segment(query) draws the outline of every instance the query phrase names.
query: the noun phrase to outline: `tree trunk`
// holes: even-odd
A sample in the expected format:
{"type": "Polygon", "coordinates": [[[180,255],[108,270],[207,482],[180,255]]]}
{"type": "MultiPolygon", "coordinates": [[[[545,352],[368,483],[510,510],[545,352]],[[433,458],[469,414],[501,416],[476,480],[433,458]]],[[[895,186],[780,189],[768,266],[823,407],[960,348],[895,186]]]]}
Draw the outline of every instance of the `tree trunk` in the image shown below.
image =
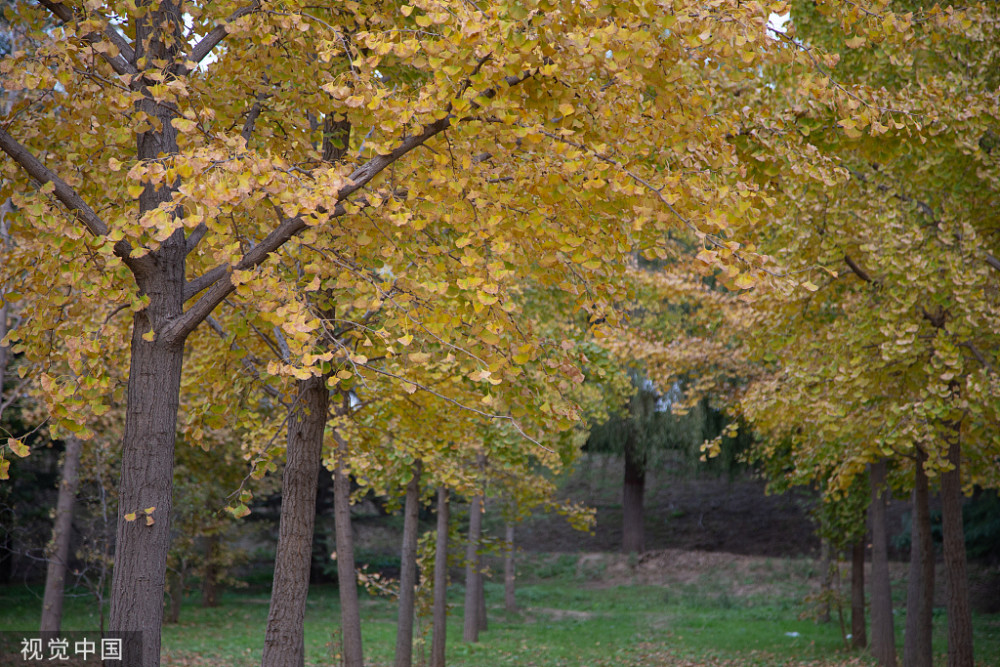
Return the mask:
{"type": "MultiPolygon", "coordinates": [[[[12,199],[8,197],[0,206],[0,254],[5,254],[9,239],[9,223],[6,216],[13,211],[12,199]]],[[[0,285],[0,300],[2,304],[0,308],[0,341],[6,336],[8,329],[9,305],[5,297],[7,285],[0,285]]],[[[3,405],[5,399],[4,390],[8,357],[8,348],[0,345],[0,419],[2,419],[3,405]]]]}
{"type": "Polygon", "coordinates": [[[439,487],[437,491],[437,521],[434,578],[433,629],[431,655],[431,667],[445,667],[446,630],[447,614],[447,575],[449,505],[449,490],[445,487],[439,487]]]}
{"type": "Polygon", "coordinates": [[[862,538],[852,545],[851,592],[851,629],[852,637],[851,646],[856,649],[862,649],[867,647],[867,637],[865,611],[865,546],[862,538]]]}
{"type": "MultiPolygon", "coordinates": [[[[122,634],[122,662],[130,667],[157,667],[159,663],[166,567],[169,545],[175,436],[183,359],[184,338],[166,340],[157,335],[183,314],[187,246],[183,227],[144,257],[127,261],[140,293],[150,299],[146,308],[134,313],[119,495],[119,509],[109,625],[111,634],[122,634]],[[125,518],[137,512],[135,520],[125,518]],[[148,509],[154,514],[138,514],[148,509]]],[[[145,68],[153,62],[173,63],[184,45],[182,12],[178,0],[162,0],[154,5],[145,5],[146,13],[136,21],[135,58],[145,68]]],[[[171,125],[175,112],[145,95],[136,104],[136,110],[155,120],[154,127],[137,135],[137,160],[154,160],[177,152],[176,129],[171,125]]],[[[172,200],[172,184],[158,188],[148,183],[139,197],[139,217],[172,200]]]]}
{"type": "Polygon", "coordinates": [[[183,260],[182,256],[178,265],[163,261],[163,265],[181,269],[172,278],[176,284],[169,288],[163,281],[143,291],[150,296],[150,306],[134,315],[119,495],[119,509],[111,599],[109,629],[113,635],[122,633],[123,664],[138,667],[155,667],[159,665],[167,554],[169,550],[175,434],[183,356],[182,346],[168,347],[142,338],[163,316],[165,295],[176,295],[174,314],[180,314],[183,284],[183,260]],[[137,515],[130,521],[125,517],[133,513],[137,515]]]}
{"type": "Polygon", "coordinates": [[[623,533],[622,550],[626,553],[634,552],[641,553],[645,550],[644,541],[644,507],[645,461],[637,452],[630,434],[624,448],[623,521],[623,533]]]}
{"type": "Polygon", "coordinates": [[[924,464],[927,459],[925,452],[917,446],[911,516],[911,548],[908,580],[906,625],[905,630],[903,663],[905,667],[932,667],[932,640],[934,577],[934,550],[931,532],[929,509],[929,486],[924,464]]]}
{"type": "Polygon", "coordinates": [[[948,459],[954,469],[941,474],[941,493],[944,567],[946,576],[948,599],[948,667],[973,667],[974,661],[970,606],[969,602],[965,544],[962,512],[961,463],[961,448],[959,426],[956,425],[953,439],[949,446],[948,459]]]}
{"type": "Polygon", "coordinates": [[[407,486],[404,513],[403,546],[401,560],[400,586],[395,658],[394,667],[411,667],[412,663],[413,633],[415,592],[417,582],[417,570],[416,565],[418,533],[419,533],[420,479],[422,471],[422,462],[418,459],[413,466],[413,475],[407,486]]]}
{"type": "Polygon", "coordinates": [[[79,483],[79,468],[82,449],[82,443],[78,438],[70,436],[65,442],[66,448],[53,528],[51,551],[49,557],[40,628],[42,632],[60,632],[66,573],[69,561],[73,510],[79,483]]]}
{"type": "Polygon", "coordinates": [[[213,533],[205,538],[205,561],[203,571],[201,594],[202,593],[201,607],[218,607],[218,584],[219,570],[218,565],[219,537],[218,533],[213,533]]]}
{"type": "Polygon", "coordinates": [[[304,663],[304,624],[314,531],[316,497],[329,400],[325,377],[312,377],[297,382],[297,396],[288,425],[286,460],[282,481],[282,495],[278,542],[262,662],[263,667],[301,667],[304,663]]]}
{"type": "Polygon", "coordinates": [[[515,526],[513,522],[507,522],[505,530],[504,584],[505,600],[505,609],[509,612],[513,612],[517,611],[515,588],[515,526]]]}
{"type": "Polygon", "coordinates": [[[872,612],[871,653],[882,667],[896,667],[896,655],[890,581],[888,563],[888,541],[886,517],[887,464],[884,459],[870,466],[871,501],[872,561],[871,602],[872,612]]]}
{"type": "Polygon", "coordinates": [[[821,583],[820,600],[820,606],[817,615],[817,622],[824,624],[831,622],[831,597],[833,589],[833,563],[832,552],[829,540],[822,537],[821,544],[821,566],[823,573],[823,578],[821,583]]]}
{"type": "Polygon", "coordinates": [[[170,624],[178,624],[183,600],[185,577],[184,566],[181,562],[178,569],[170,572],[168,576],[168,585],[169,611],[166,622],[170,624]]]}
{"type": "Polygon", "coordinates": [[[337,452],[334,476],[334,509],[337,555],[338,585],[341,607],[341,619],[343,662],[343,667],[363,667],[363,653],[360,614],[357,586],[357,577],[354,556],[353,536],[350,515],[350,477],[346,468],[347,444],[335,430],[334,435],[337,442],[337,452]]]}
{"type": "Polygon", "coordinates": [[[478,495],[471,500],[469,512],[469,528],[466,558],[466,579],[463,636],[463,642],[477,642],[480,628],[480,602],[479,597],[482,591],[478,551],[481,538],[482,516],[482,496],[478,495]]]}

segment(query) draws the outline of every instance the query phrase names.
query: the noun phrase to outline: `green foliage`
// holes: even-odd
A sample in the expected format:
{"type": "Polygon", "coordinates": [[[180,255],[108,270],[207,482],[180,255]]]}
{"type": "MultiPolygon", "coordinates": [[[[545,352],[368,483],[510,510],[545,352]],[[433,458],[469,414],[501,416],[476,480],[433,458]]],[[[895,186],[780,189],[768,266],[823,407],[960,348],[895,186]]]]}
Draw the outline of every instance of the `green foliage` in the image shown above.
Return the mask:
{"type": "MultiPolygon", "coordinates": [[[[631,447],[636,458],[647,471],[669,466],[692,470],[701,458],[701,448],[705,441],[721,436],[726,430],[728,420],[725,414],[711,406],[708,399],[702,399],[693,406],[681,408],[682,393],[680,382],[665,392],[659,392],[653,383],[635,372],[631,372],[634,393],[621,413],[613,414],[605,422],[592,426],[586,445],[587,451],[624,455],[626,447],[631,447]]],[[[723,437],[720,453],[707,465],[716,472],[732,472],[737,466],[740,452],[745,449],[750,439],[748,432],[742,428],[736,437],[723,437]]]]}

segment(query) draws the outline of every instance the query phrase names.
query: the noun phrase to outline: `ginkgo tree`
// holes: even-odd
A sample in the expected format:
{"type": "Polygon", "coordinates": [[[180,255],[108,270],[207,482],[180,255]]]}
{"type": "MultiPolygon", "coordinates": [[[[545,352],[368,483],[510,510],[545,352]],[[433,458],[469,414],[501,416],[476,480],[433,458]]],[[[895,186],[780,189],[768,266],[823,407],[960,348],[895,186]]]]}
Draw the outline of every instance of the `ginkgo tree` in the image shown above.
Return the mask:
{"type": "MultiPolygon", "coordinates": [[[[748,415],[764,430],[788,435],[794,443],[794,474],[808,476],[810,470],[830,470],[831,491],[844,490],[865,467],[888,458],[908,473],[903,489],[940,484],[949,596],[949,665],[973,665],[960,494],[973,485],[996,486],[997,450],[994,430],[1000,401],[997,367],[997,249],[998,162],[991,142],[1000,121],[997,99],[997,7],[991,3],[953,11],[930,3],[882,1],[841,8],[833,3],[792,5],[793,33],[779,38],[803,58],[803,78],[775,77],[775,89],[757,91],[790,111],[769,133],[747,134],[746,150],[761,159],[756,177],[781,199],[784,214],[760,230],[781,253],[789,274],[808,280],[807,290],[782,289],[762,295],[756,302],[769,326],[753,334],[760,359],[775,370],[749,391],[744,403],[748,415]],[[836,185],[811,185],[789,178],[781,153],[798,145],[812,146],[837,168],[836,185]],[[823,53],[823,81],[806,72],[823,53]],[[809,96],[818,85],[829,91],[822,106],[809,96]]],[[[930,664],[930,643],[914,648],[921,637],[930,637],[930,604],[922,606],[923,625],[908,626],[905,664],[930,664]]]]}
{"type": "MultiPolygon", "coordinates": [[[[34,43],[0,62],[6,88],[22,92],[0,127],[3,189],[19,208],[10,235],[49,244],[51,255],[24,269],[25,291],[54,280],[73,286],[75,296],[125,308],[132,319],[119,517],[110,628],[114,632],[142,631],[126,640],[125,660],[134,665],[157,665],[170,514],[173,455],[185,345],[193,331],[229,298],[262,299],[289,282],[285,249],[316,252],[315,261],[294,263],[296,285],[309,292],[332,290],[329,306],[341,312],[338,284],[316,265],[360,252],[376,270],[412,286],[432,298],[461,298],[463,310],[427,326],[431,333],[466,324],[484,349],[503,344],[514,324],[507,314],[509,278],[522,272],[574,294],[578,306],[613,320],[623,258],[638,247],[656,255],[670,229],[687,227],[731,280],[757,275],[767,260],[735,239],[772,204],[745,175],[731,128],[753,110],[714,107],[742,83],[753,86],[763,61],[787,57],[766,34],[767,16],[781,3],[668,1],[599,5],[569,1],[462,4],[425,0],[406,5],[360,2],[325,9],[298,2],[121,2],[65,3],[14,6],[11,19],[26,25],[34,43]],[[155,522],[127,520],[155,507],[155,522]]],[[[261,314],[281,329],[294,356],[303,356],[320,321],[300,299],[261,314]]],[[[474,381],[517,382],[517,365],[533,357],[530,340],[510,361],[462,358],[474,381]]],[[[81,354],[95,359],[106,344],[99,330],[74,333],[81,354]]],[[[41,345],[45,324],[17,332],[24,345],[41,345]]],[[[407,337],[408,319],[384,322],[394,339],[407,337]]],[[[302,381],[333,359],[299,367],[302,381]]],[[[331,351],[347,361],[359,353],[345,347],[331,351]]],[[[353,319],[362,320],[365,307],[353,297],[353,319]]],[[[105,382],[99,368],[91,368],[90,382],[105,382]]]]}

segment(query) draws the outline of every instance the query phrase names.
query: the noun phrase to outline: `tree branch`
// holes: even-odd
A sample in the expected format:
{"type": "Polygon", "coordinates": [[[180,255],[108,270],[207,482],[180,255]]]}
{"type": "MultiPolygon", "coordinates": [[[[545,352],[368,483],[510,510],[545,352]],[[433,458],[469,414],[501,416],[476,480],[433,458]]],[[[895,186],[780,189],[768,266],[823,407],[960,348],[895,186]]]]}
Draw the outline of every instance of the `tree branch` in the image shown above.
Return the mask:
{"type": "Polygon", "coordinates": [[[844,258],[845,262],[854,273],[865,282],[877,284],[877,282],[848,255],[845,252],[844,258]]]}
{"type": "Polygon", "coordinates": [[[989,266],[999,271],[1000,271],[1000,260],[990,253],[984,250],[985,260],[989,266]]]}
{"type": "MultiPolygon", "coordinates": [[[[169,344],[179,343],[200,324],[235,288],[231,280],[231,271],[251,269],[263,263],[270,255],[307,226],[305,221],[300,215],[284,220],[261,241],[251,248],[235,266],[220,265],[192,283],[199,287],[205,282],[212,286],[186,311],[167,326],[160,334],[160,339],[169,344]],[[218,276],[214,282],[205,277],[209,275],[218,276]]],[[[382,171],[397,160],[454,124],[458,119],[451,113],[425,127],[421,133],[406,138],[394,149],[388,153],[375,156],[351,172],[348,183],[335,194],[336,204],[332,210],[320,208],[318,212],[336,218],[347,214],[346,199],[363,188],[382,171]]],[[[520,76],[506,76],[503,81],[511,88],[532,76],[534,72],[530,71],[520,76]]],[[[490,99],[496,96],[498,89],[494,86],[478,96],[490,99]]],[[[472,102],[472,108],[479,108],[479,104],[472,102]]]]}
{"type": "Polygon", "coordinates": [[[185,302],[200,292],[212,285],[226,275],[230,269],[227,265],[219,265],[199,276],[187,282],[184,291],[184,297],[185,302]]]}
{"type": "MultiPolygon", "coordinates": [[[[92,44],[101,40],[102,36],[117,48],[119,55],[114,57],[102,52],[101,55],[119,75],[132,74],[137,74],[137,70],[132,63],[134,59],[134,50],[122,34],[117,31],[108,23],[106,18],[101,17],[107,24],[103,33],[93,32],[81,38],[92,44]]],[[[39,0],[40,4],[65,23],[70,23],[76,18],[73,9],[61,3],[50,0],[39,0]]]]}
{"type": "MultiPolygon", "coordinates": [[[[0,149],[7,154],[31,176],[40,185],[52,183],[54,187],[53,193],[65,206],[71,210],[92,235],[105,238],[109,232],[108,226],[84,200],[78,195],[74,189],[48,168],[29,151],[2,128],[0,128],[0,149]]],[[[141,259],[129,258],[133,247],[123,239],[114,244],[114,253],[135,273],[139,271],[144,263],[141,259]]]]}
{"type": "Polygon", "coordinates": [[[237,10],[222,23],[218,25],[207,34],[194,46],[183,64],[179,69],[178,74],[182,75],[190,73],[186,63],[191,62],[197,65],[202,62],[215,47],[224,40],[228,33],[227,29],[230,24],[243,17],[261,11],[261,0],[253,0],[251,3],[237,10]]]}

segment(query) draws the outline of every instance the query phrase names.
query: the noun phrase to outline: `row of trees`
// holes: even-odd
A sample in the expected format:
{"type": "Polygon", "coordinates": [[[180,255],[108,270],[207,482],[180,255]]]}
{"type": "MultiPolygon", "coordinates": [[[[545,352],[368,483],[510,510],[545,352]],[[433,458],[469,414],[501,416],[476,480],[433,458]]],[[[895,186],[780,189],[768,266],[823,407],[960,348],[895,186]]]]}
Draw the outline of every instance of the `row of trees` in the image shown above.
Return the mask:
{"type": "MultiPolygon", "coordinates": [[[[600,5],[558,0],[477,5],[421,0],[405,5],[363,2],[327,9],[304,3],[115,2],[78,5],[47,2],[5,8],[16,48],[3,60],[5,112],[0,129],[4,214],[3,308],[18,308],[16,327],[3,336],[52,436],[109,447],[108,432],[123,433],[110,629],[143,633],[125,649],[128,664],[156,666],[173,510],[175,445],[225,451],[238,433],[248,475],[228,501],[234,517],[248,513],[254,482],[282,466],[282,516],[264,665],[302,664],[302,628],[317,480],[324,464],[335,480],[339,581],[355,581],[349,526],[349,476],[385,494],[407,489],[407,518],[423,493],[435,492],[443,518],[449,493],[481,498],[486,472],[507,484],[564,466],[580,443],[573,426],[623,401],[626,374],[609,369],[608,353],[637,363],[655,386],[672,389],[680,376],[699,378],[678,407],[694,407],[707,391],[733,400],[766,438],[762,456],[787,461],[794,481],[826,480],[833,499],[868,465],[889,459],[918,486],[923,474],[942,480],[952,598],[951,664],[972,665],[955,520],[962,483],[995,484],[996,357],[996,224],[996,7],[956,12],[917,2],[878,0],[791,4],[793,35],[767,26],[771,11],[790,11],[787,3],[666,1],[600,5]]],[[[346,664],[362,660],[355,586],[341,585],[346,664]]],[[[406,655],[405,628],[414,570],[403,567],[400,655],[406,655]]],[[[548,500],[527,482],[511,486],[515,507],[548,500]]],[[[28,453],[19,434],[11,434],[3,457],[28,453]]]]}
{"type": "MultiPolygon", "coordinates": [[[[554,437],[578,421],[576,389],[589,362],[569,331],[589,317],[616,324],[615,302],[628,294],[621,267],[636,247],[657,253],[668,233],[728,196],[716,183],[741,176],[726,124],[692,113],[691,99],[711,100],[719,83],[700,62],[732,60],[738,77],[775,49],[763,30],[767,10],[758,4],[599,7],[571,2],[468,4],[422,1],[403,6],[364,2],[324,9],[297,2],[203,3],[162,0],[136,3],[13,5],[5,17],[26,39],[3,63],[9,108],[0,129],[3,187],[14,208],[3,266],[5,302],[26,304],[17,327],[5,336],[46,408],[52,438],[103,436],[100,419],[121,405],[122,456],[109,628],[129,634],[123,659],[131,665],[157,665],[172,512],[175,445],[216,447],[220,428],[237,423],[253,475],[264,475],[284,455],[281,528],[263,664],[302,664],[302,626],[315,487],[321,461],[334,473],[338,519],[347,512],[348,473],[386,488],[410,479],[418,460],[422,485],[476,494],[481,467],[523,477],[536,465],[555,467],[573,440],[554,437]]],[[[348,528],[338,520],[338,560],[345,617],[341,620],[346,665],[362,664],[348,528]]],[[[231,508],[237,516],[248,511],[245,485],[231,508]]],[[[7,455],[24,453],[23,441],[12,436],[7,455]]]]}

